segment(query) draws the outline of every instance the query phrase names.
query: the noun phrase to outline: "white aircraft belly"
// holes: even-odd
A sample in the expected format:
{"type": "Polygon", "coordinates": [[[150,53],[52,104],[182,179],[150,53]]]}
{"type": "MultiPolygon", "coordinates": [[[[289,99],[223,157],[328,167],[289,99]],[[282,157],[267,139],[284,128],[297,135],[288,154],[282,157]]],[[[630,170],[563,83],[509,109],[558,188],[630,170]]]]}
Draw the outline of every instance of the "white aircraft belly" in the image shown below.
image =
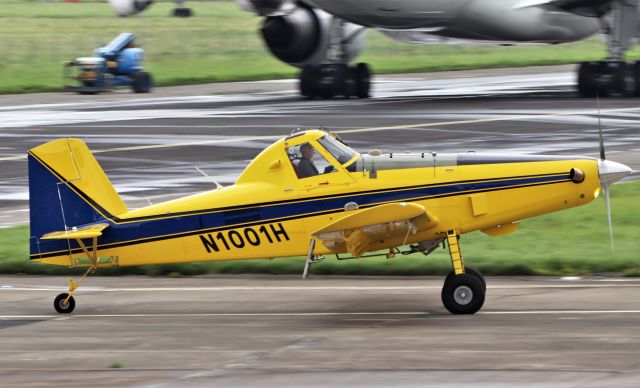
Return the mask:
{"type": "Polygon", "coordinates": [[[305,2],[330,13],[355,23],[373,27],[399,29],[444,27],[463,6],[471,0],[305,0],[305,2]]]}

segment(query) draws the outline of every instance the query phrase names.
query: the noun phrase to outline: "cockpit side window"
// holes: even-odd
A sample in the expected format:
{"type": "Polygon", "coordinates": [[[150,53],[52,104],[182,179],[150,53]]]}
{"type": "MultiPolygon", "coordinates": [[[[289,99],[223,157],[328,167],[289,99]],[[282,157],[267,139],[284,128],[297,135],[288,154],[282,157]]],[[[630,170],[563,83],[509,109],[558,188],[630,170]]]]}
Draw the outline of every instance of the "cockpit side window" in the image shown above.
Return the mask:
{"type": "MultiPolygon", "coordinates": [[[[331,137],[325,135],[317,141],[339,162],[339,163],[343,165],[353,159],[357,154],[355,151],[343,143],[331,137]]],[[[351,165],[355,168],[355,164],[351,165]]]]}
{"type": "Polygon", "coordinates": [[[288,147],[286,150],[297,177],[301,179],[323,174],[335,172],[335,168],[319,153],[315,149],[312,144],[307,142],[296,146],[288,147]]]}

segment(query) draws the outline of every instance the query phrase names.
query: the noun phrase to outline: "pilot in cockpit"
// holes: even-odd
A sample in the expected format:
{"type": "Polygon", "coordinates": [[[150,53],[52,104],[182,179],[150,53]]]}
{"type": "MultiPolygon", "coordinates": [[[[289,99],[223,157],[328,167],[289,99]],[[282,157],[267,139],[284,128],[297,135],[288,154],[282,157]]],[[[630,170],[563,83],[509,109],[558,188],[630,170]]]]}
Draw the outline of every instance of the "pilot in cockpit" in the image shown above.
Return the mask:
{"type": "Polygon", "coordinates": [[[315,150],[310,143],[305,143],[300,146],[300,151],[302,155],[297,167],[300,177],[303,178],[318,175],[319,171],[318,170],[311,159],[312,159],[315,154],[315,150]]]}

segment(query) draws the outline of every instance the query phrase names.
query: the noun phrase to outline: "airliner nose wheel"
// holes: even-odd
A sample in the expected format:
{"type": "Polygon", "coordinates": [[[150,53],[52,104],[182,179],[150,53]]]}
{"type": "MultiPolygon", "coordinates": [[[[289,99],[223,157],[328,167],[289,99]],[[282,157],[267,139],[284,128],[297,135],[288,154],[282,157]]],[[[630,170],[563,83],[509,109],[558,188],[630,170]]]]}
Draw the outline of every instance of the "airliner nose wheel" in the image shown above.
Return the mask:
{"type": "Polygon", "coordinates": [[[67,293],[60,293],[54,300],[54,306],[55,310],[59,313],[70,313],[74,310],[75,306],[75,302],[74,298],[67,293]]]}
{"type": "Polygon", "coordinates": [[[473,314],[481,308],[484,302],[485,296],[485,290],[479,277],[466,273],[451,277],[447,277],[443,286],[441,295],[443,304],[447,310],[453,314],[473,314]]]}
{"type": "Polygon", "coordinates": [[[349,97],[366,98],[370,96],[371,72],[367,64],[360,63],[350,69],[346,64],[332,64],[310,65],[305,65],[300,74],[300,81],[299,85],[302,96],[312,99],[318,97],[326,99],[330,99],[336,97],[351,98],[349,97]]]}

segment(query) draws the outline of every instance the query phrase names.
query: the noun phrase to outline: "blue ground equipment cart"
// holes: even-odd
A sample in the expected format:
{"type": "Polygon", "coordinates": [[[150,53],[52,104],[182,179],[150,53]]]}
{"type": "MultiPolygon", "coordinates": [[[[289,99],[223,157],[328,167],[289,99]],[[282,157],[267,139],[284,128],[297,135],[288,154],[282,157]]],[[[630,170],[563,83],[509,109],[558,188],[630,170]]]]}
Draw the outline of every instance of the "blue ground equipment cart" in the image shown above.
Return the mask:
{"type": "Polygon", "coordinates": [[[89,94],[110,91],[115,87],[131,87],[135,93],[147,93],[151,91],[153,84],[152,76],[147,72],[143,71],[142,62],[144,50],[134,46],[134,35],[130,33],[122,33],[106,46],[96,49],[93,57],[83,57],[64,63],[64,90],[89,94]]]}

